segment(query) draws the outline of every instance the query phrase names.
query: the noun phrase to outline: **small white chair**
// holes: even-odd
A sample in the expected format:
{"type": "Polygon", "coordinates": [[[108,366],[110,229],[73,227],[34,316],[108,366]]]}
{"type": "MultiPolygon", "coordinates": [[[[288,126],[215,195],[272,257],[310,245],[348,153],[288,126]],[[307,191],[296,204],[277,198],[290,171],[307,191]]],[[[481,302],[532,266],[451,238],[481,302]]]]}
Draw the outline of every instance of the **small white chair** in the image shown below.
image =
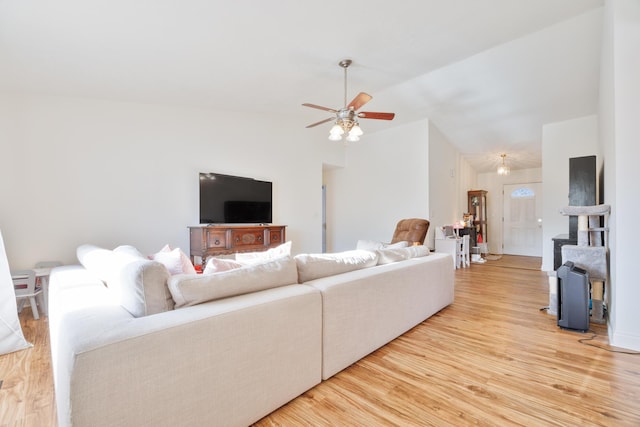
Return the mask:
{"type": "Polygon", "coordinates": [[[18,312],[21,312],[27,299],[29,300],[34,319],[39,319],[39,315],[38,311],[36,298],[40,300],[41,306],[44,302],[42,300],[42,288],[36,286],[36,274],[34,270],[15,270],[11,272],[17,303],[18,312]]]}
{"type": "Polygon", "coordinates": [[[459,239],[460,243],[457,247],[458,250],[456,260],[456,268],[465,268],[470,266],[470,235],[464,235],[459,239]]]}

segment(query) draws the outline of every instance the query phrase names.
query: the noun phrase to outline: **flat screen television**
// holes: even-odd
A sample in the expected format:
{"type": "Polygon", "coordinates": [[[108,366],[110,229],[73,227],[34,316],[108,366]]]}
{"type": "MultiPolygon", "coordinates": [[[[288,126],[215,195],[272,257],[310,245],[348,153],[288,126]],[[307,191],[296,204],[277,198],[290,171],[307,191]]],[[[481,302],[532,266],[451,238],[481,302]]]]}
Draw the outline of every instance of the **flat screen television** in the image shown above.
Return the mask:
{"type": "Polygon", "coordinates": [[[272,182],[262,181],[251,178],[212,173],[199,173],[200,214],[200,224],[218,224],[222,223],[231,224],[267,224],[272,222],[272,182]]]}

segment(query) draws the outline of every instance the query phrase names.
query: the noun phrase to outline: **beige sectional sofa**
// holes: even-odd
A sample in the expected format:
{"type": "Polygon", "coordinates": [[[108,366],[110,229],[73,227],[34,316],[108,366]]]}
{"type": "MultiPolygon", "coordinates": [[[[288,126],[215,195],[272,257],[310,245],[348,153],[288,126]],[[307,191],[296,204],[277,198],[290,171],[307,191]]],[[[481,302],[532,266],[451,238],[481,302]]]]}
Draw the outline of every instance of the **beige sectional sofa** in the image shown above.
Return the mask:
{"type": "Polygon", "coordinates": [[[360,250],[341,254],[287,256],[212,275],[165,275],[156,261],[137,258],[129,248],[111,251],[85,246],[77,252],[83,265],[54,268],[50,282],[50,328],[52,357],[59,426],[241,426],[253,423],[406,331],[454,301],[453,271],[449,254],[418,255],[412,248],[385,254],[360,250]]]}
{"type": "Polygon", "coordinates": [[[427,256],[350,272],[305,282],[322,293],[322,379],[327,379],[420,323],[453,302],[454,297],[453,274],[450,256],[443,254],[432,254],[427,256]]]}

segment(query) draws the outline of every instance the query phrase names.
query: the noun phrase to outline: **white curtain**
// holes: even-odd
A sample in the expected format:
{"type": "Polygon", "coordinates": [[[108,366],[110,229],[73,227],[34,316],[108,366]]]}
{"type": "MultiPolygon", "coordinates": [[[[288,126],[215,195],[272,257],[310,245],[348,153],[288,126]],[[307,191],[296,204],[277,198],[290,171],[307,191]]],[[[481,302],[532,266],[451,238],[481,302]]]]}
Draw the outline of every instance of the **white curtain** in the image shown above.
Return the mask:
{"type": "Polygon", "coordinates": [[[0,232],[0,355],[24,349],[32,346],[25,340],[18,317],[15,293],[7,258],[1,231],[0,232]]]}

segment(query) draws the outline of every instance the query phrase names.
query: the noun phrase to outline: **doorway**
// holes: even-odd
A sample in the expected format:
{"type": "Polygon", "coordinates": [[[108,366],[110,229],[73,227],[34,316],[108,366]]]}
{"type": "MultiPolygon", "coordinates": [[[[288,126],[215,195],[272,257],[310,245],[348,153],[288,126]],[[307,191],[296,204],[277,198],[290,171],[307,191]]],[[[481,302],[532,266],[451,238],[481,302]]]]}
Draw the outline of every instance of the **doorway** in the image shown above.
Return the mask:
{"type": "Polygon", "coordinates": [[[542,251],[542,183],[526,183],[524,184],[504,184],[503,189],[503,254],[530,256],[542,257],[542,251]]]}
{"type": "Polygon", "coordinates": [[[327,227],[326,206],[326,196],[327,198],[326,192],[327,190],[326,185],[322,185],[322,242],[322,253],[327,253],[327,227]]]}

